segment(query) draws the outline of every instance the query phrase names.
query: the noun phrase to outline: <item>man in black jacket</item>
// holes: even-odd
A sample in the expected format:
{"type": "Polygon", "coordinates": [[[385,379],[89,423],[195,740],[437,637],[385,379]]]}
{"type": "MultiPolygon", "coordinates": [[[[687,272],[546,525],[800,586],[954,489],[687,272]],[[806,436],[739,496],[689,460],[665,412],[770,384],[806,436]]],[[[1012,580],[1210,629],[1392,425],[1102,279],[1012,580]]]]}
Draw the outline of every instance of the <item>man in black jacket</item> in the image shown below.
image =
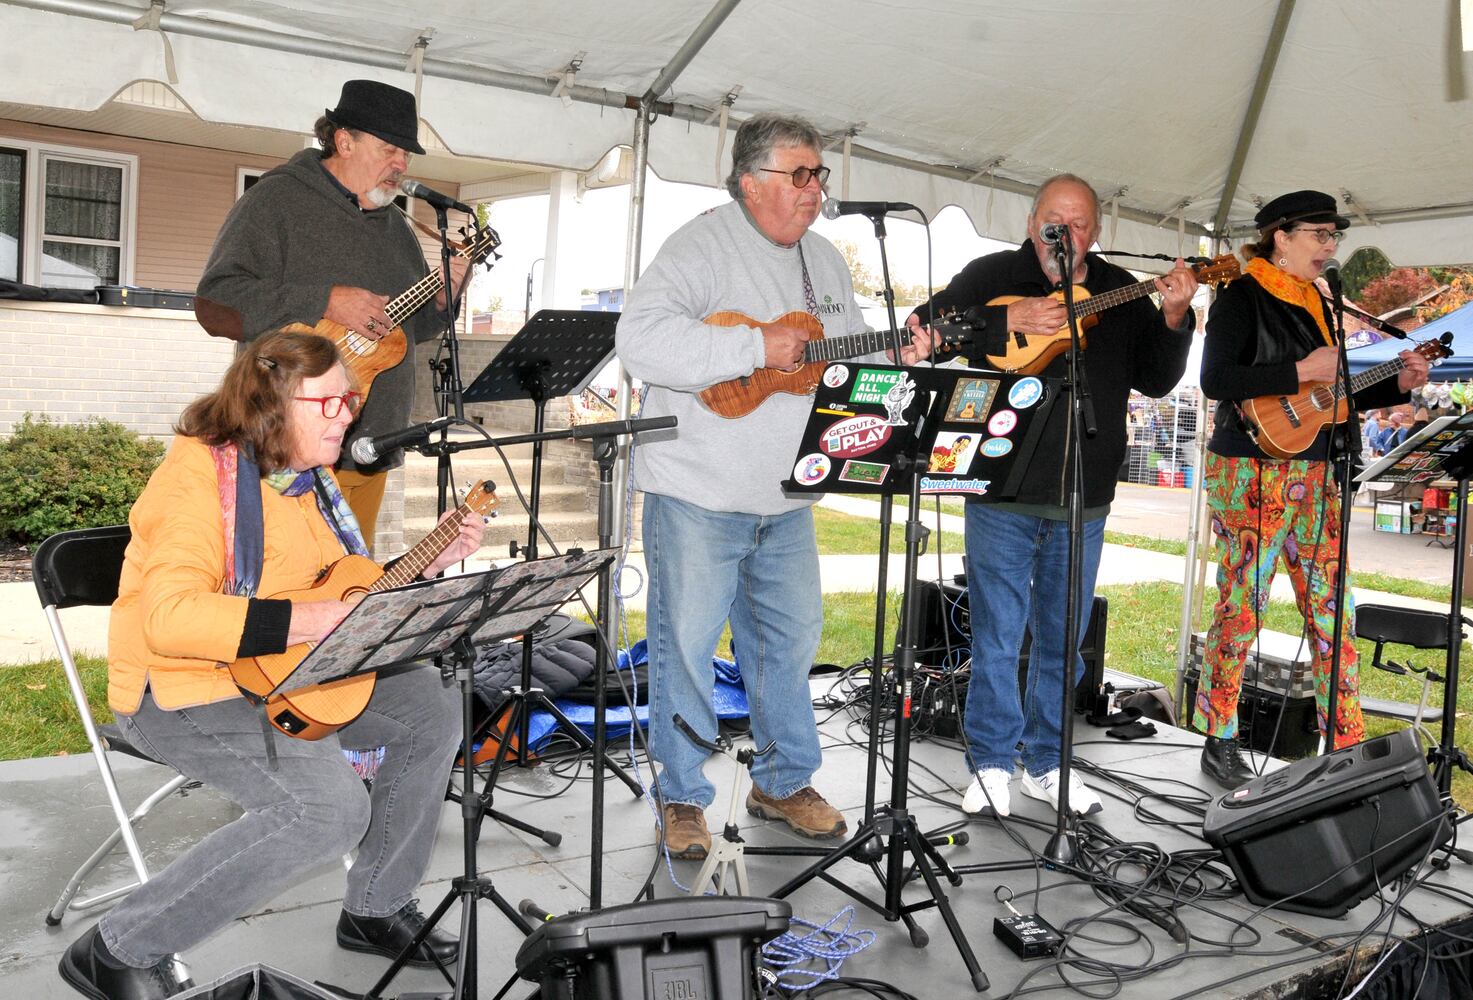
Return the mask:
{"type": "MultiPolygon", "coordinates": [[[[962,807],[974,814],[989,806],[1000,816],[1009,814],[1009,785],[1022,742],[1023,793],[1058,804],[1068,540],[1066,454],[1069,407],[1063,399],[1051,412],[1019,495],[1006,503],[966,503],[966,552],[972,638],[972,672],[965,715],[970,765],[976,774],[962,807]],[[1019,698],[1016,658],[1026,627],[1034,637],[1026,692],[1019,698]]],[[[1103,310],[1089,336],[1082,363],[1099,433],[1082,441],[1084,505],[1083,573],[1079,589],[1081,620],[1091,603],[1107,514],[1126,447],[1127,406],[1131,389],[1156,397],[1170,392],[1183,374],[1195,319],[1189,305],[1197,286],[1194,274],[1179,259],[1170,273],[1156,280],[1161,309],[1143,297],[1103,310]]],[[[1028,239],[1018,249],[986,255],[972,262],[907,321],[911,327],[928,324],[935,315],[979,307],[988,342],[980,353],[1000,355],[1012,335],[1051,336],[1067,324],[1063,302],[1049,295],[1061,284],[1060,267],[1040,235],[1047,224],[1065,226],[1078,263],[1069,281],[1094,295],[1136,283],[1128,272],[1087,251],[1100,232],[1100,205],[1095,191],[1079,177],[1061,173],[1040,186],[1028,221],[1028,239]],[[1000,296],[1022,296],[1008,304],[986,305],[1000,296]]],[[[1101,801],[1071,772],[1069,802],[1075,812],[1094,813],[1101,801]]],[[[1038,375],[1057,378],[1066,374],[1067,358],[1061,354],[1038,375]]],[[[1084,666],[1076,651],[1070,656],[1080,674],[1084,666]]]]}

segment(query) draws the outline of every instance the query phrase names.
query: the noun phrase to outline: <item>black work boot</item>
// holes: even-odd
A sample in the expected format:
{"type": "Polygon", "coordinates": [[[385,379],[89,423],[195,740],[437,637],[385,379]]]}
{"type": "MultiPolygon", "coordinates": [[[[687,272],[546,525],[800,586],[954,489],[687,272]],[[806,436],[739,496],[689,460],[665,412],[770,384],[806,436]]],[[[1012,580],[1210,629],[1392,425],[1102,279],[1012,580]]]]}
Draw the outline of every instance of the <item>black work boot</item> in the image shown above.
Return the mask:
{"type": "MultiPolygon", "coordinates": [[[[396,958],[425,924],[427,918],[419,911],[416,900],[412,900],[395,914],[379,918],[356,915],[345,910],[341,913],[336,934],[339,945],[346,949],[396,958]]],[[[460,941],[455,937],[434,927],[407,960],[407,964],[416,967],[433,967],[437,964],[448,967],[456,964],[460,941]]]]}
{"type": "Polygon", "coordinates": [[[1201,758],[1201,770],[1228,789],[1235,789],[1254,779],[1257,775],[1243,758],[1240,746],[1236,738],[1217,738],[1208,736],[1204,745],[1201,758]]]}
{"type": "Polygon", "coordinates": [[[63,955],[59,967],[60,974],[66,982],[91,1000],[164,1000],[183,988],[170,977],[172,963],[169,959],[155,966],[141,969],[125,965],[108,951],[98,929],[96,925],[75,941],[63,955]]]}

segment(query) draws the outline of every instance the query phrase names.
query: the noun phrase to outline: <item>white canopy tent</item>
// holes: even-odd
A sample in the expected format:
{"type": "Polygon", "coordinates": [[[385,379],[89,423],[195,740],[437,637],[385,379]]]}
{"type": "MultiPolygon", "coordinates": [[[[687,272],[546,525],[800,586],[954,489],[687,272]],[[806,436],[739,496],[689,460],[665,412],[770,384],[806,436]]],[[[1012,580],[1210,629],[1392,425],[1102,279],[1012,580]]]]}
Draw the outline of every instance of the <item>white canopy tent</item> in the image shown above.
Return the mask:
{"type": "Polygon", "coordinates": [[[455,153],[586,170],[613,146],[631,142],[641,99],[659,114],[649,132],[649,164],[666,179],[712,183],[723,173],[721,112],[729,94],[732,119],[765,109],[803,112],[854,154],[834,187],[841,196],[912,202],[932,214],[949,203],[965,209],[984,236],[1019,239],[1032,187],[1052,173],[1068,169],[1094,181],[1113,211],[1103,242],[1110,248],[1174,252],[1202,236],[1241,234],[1261,200],[1298,187],[1320,187],[1350,200],[1364,225],[1352,230],[1346,249],[1374,243],[1400,264],[1473,260],[1473,201],[1467,182],[1473,144],[1466,88],[1473,61],[1462,45],[1459,0],[1246,0],[1233,4],[1172,0],[1059,0],[1044,7],[993,0],[823,0],[799,5],[773,0],[547,0],[535,4],[310,0],[156,0],[153,8],[94,0],[5,0],[0,9],[0,53],[6,102],[73,109],[95,109],[136,79],[165,80],[202,119],[299,131],[335,98],[342,79],[363,69],[413,90],[420,69],[422,114],[455,153]]]}
{"type": "MultiPolygon", "coordinates": [[[[521,4],[451,0],[153,0],[152,7],[95,0],[0,0],[0,65],[5,66],[5,103],[94,110],[135,80],[163,80],[206,121],[300,131],[335,99],[343,78],[367,74],[421,93],[421,114],[454,153],[588,171],[614,146],[633,142],[634,159],[626,285],[637,279],[645,165],[671,180],[716,183],[726,174],[727,121],[768,110],[803,113],[832,138],[838,197],[911,202],[932,215],[951,203],[964,209],[983,236],[1018,241],[1035,185],[1062,169],[1087,177],[1106,199],[1105,248],[1175,254],[1248,233],[1258,203],[1286,191],[1312,186],[1336,194],[1356,218],[1342,253],[1373,244],[1401,265],[1473,261],[1473,124],[1467,81],[1473,74],[1473,0],[1237,0],[1056,0],[1044,6],[1005,0],[658,0],[547,0],[521,4]]],[[[1188,601],[1178,664],[1184,663],[1188,601]]]]}

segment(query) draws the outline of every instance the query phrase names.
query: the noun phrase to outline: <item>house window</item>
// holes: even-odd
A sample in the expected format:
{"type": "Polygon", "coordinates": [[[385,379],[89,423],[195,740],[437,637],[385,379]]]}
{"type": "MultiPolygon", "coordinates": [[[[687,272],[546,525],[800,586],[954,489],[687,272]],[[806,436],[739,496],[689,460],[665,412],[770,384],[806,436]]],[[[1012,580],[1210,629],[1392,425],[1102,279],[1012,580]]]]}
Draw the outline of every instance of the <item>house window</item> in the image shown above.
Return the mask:
{"type": "Polygon", "coordinates": [[[25,181],[26,150],[0,147],[0,279],[19,280],[21,251],[24,241],[23,218],[24,214],[22,210],[25,181]]]}
{"type": "Polygon", "coordinates": [[[125,284],[131,279],[133,222],[137,163],[135,157],[103,154],[89,150],[19,143],[12,146],[0,145],[0,277],[55,287],[89,288],[105,284],[125,284]]]}

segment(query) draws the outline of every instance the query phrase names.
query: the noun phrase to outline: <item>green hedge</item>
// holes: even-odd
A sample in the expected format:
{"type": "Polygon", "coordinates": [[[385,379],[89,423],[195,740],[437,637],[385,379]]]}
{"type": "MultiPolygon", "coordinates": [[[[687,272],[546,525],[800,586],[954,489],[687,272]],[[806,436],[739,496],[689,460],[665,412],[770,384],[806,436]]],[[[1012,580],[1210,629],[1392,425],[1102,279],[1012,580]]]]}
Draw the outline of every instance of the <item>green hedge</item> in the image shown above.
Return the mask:
{"type": "Polygon", "coordinates": [[[45,416],[36,421],[29,412],[8,440],[0,441],[0,535],[31,545],[59,531],[125,522],[131,507],[166,451],[164,443],[143,437],[117,423],[93,418],[84,423],[57,423],[45,416]]]}

